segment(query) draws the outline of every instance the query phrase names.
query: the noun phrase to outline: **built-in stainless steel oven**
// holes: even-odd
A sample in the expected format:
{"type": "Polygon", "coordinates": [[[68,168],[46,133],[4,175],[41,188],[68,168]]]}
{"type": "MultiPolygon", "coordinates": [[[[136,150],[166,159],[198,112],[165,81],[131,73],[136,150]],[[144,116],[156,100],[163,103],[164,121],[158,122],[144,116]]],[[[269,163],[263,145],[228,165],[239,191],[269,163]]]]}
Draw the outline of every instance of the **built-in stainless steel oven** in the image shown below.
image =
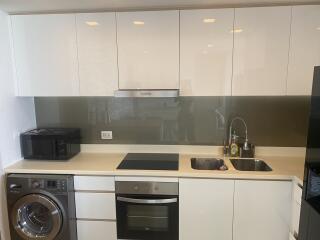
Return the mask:
{"type": "Polygon", "coordinates": [[[179,240],[179,207],[178,186],[178,182],[121,182],[116,182],[117,229],[118,239],[121,240],[125,239],[154,240],[179,240]]]}

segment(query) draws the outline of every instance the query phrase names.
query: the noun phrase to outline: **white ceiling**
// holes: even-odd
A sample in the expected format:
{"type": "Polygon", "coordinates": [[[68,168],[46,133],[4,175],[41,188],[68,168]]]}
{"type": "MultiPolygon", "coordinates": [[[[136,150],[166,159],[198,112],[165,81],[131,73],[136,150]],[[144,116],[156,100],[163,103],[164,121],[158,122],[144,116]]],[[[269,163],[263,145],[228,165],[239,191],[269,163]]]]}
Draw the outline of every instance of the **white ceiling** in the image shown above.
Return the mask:
{"type": "Polygon", "coordinates": [[[0,0],[0,10],[10,13],[18,13],[65,12],[103,11],[112,10],[132,10],[165,9],[199,8],[212,7],[232,7],[270,5],[283,5],[306,4],[320,4],[320,0],[0,0]]]}

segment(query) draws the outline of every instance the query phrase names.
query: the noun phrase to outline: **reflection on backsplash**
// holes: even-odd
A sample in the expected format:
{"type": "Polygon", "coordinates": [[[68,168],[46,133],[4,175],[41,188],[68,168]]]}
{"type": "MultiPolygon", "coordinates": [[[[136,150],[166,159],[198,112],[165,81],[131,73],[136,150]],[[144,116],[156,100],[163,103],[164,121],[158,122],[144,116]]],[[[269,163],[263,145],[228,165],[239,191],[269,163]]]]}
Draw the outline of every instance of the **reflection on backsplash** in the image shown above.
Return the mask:
{"type": "MultiPolygon", "coordinates": [[[[71,97],[47,98],[35,98],[36,115],[38,127],[80,127],[82,132],[82,143],[142,144],[165,144],[222,145],[223,141],[227,135],[227,128],[232,117],[241,116],[246,120],[248,127],[249,139],[257,145],[266,146],[305,146],[307,123],[309,108],[309,97],[190,97],[168,98],[125,98],[103,97],[71,97]],[[113,140],[100,140],[100,130],[113,130],[113,140]]],[[[239,134],[242,134],[241,130],[239,125],[239,134]]]]}

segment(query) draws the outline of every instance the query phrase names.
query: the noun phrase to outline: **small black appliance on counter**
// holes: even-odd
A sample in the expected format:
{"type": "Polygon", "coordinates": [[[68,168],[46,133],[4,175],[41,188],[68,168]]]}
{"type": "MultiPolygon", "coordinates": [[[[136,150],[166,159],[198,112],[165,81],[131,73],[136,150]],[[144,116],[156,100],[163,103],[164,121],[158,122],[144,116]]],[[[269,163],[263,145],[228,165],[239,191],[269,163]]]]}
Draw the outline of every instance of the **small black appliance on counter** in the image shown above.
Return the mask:
{"type": "Polygon", "coordinates": [[[53,160],[67,160],[71,158],[80,152],[80,129],[76,128],[39,128],[20,134],[21,147],[21,151],[24,159],[53,160]]]}

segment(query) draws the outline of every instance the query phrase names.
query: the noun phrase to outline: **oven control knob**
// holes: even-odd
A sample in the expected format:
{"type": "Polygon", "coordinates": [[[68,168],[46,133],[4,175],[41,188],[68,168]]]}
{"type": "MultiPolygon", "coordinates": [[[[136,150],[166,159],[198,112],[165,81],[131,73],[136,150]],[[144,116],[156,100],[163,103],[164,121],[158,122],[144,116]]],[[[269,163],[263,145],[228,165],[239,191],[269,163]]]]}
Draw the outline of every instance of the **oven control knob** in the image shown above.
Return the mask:
{"type": "Polygon", "coordinates": [[[139,190],[139,188],[136,184],[136,186],[134,186],[134,190],[137,191],[139,190]]]}

